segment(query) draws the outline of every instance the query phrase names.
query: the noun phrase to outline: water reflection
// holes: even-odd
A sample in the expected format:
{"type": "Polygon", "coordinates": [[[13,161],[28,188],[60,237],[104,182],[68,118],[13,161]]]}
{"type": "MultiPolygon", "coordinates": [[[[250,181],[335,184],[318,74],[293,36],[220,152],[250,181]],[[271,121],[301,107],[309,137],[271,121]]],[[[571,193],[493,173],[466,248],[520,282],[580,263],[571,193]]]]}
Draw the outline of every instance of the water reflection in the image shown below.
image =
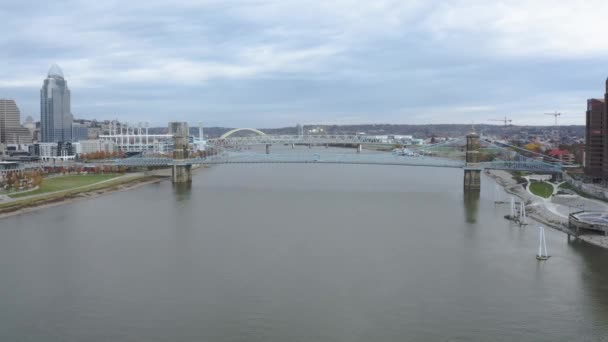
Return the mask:
{"type": "Polygon", "coordinates": [[[476,191],[464,191],[464,202],[463,200],[464,205],[466,221],[468,223],[477,223],[480,196],[480,192],[476,191]]]}
{"type": "Polygon", "coordinates": [[[608,281],[605,264],[608,252],[583,244],[565,244],[566,236],[548,229],[551,259],[541,264],[534,257],[538,243],[537,224],[526,227],[513,226],[503,218],[509,205],[494,205],[488,192],[462,194],[462,170],[334,165],[274,165],[231,166],[214,167],[195,177],[193,185],[172,185],[169,181],[0,220],[0,341],[107,341],[126,341],[137,335],[141,341],[235,341],[239,340],[258,341],[397,341],[599,341],[608,335],[608,281]]]}
{"type": "Polygon", "coordinates": [[[175,199],[179,201],[189,200],[191,198],[191,194],[192,184],[190,183],[173,183],[173,192],[175,196],[175,199]]]}
{"type": "Polygon", "coordinates": [[[608,276],[606,273],[606,263],[608,260],[608,251],[599,247],[591,246],[587,243],[583,241],[575,239],[568,240],[568,245],[580,255],[580,259],[585,267],[580,267],[580,274],[582,282],[589,291],[586,294],[585,298],[589,302],[587,307],[591,308],[591,312],[593,319],[594,326],[600,325],[608,325],[608,297],[605,295],[608,290],[608,276]]]}

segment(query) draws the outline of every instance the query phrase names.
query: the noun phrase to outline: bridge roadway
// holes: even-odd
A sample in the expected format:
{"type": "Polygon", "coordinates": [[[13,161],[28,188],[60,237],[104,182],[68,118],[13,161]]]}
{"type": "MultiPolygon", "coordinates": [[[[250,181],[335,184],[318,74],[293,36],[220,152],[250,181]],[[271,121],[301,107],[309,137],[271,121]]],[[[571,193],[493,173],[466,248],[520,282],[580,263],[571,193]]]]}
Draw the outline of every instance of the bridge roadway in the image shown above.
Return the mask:
{"type": "MultiPolygon", "coordinates": [[[[465,162],[461,160],[424,156],[402,156],[389,153],[364,153],[360,154],[350,153],[346,154],[330,153],[292,153],[270,154],[243,152],[224,152],[215,156],[204,158],[193,158],[181,160],[176,160],[169,158],[157,158],[135,157],[115,160],[111,163],[104,163],[103,165],[138,167],[200,165],[227,164],[277,164],[281,163],[302,164],[310,163],[321,164],[354,164],[377,165],[419,166],[430,167],[465,168],[465,162]]],[[[530,159],[528,160],[483,162],[476,164],[474,168],[514,171],[547,172],[562,172],[562,166],[558,164],[550,164],[530,159]]]]}

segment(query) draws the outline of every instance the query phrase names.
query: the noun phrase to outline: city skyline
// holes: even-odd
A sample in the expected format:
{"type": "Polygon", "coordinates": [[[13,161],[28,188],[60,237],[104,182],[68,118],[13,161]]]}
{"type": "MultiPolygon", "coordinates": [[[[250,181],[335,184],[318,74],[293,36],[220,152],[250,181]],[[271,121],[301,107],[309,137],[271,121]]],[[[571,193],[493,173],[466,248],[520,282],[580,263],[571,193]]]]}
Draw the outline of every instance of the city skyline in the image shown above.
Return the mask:
{"type": "Polygon", "coordinates": [[[62,7],[45,4],[12,4],[3,9],[8,29],[16,33],[0,41],[5,52],[0,61],[10,66],[0,83],[0,97],[15,98],[25,116],[39,117],[38,83],[52,63],[61,64],[74,92],[72,113],[78,118],[119,119],[133,122],[148,121],[153,125],[162,125],[170,117],[192,122],[203,121],[206,126],[244,127],[280,127],[301,124],[355,124],[378,123],[418,124],[447,123],[484,123],[507,116],[517,125],[551,125],[554,121],[543,113],[557,111],[564,112],[559,124],[585,124],[586,99],[602,96],[598,92],[607,76],[605,58],[608,54],[608,38],[601,34],[601,13],[608,11],[608,5],[597,0],[594,4],[581,1],[556,2],[540,1],[530,4],[521,1],[493,4],[477,1],[447,1],[438,6],[416,1],[407,3],[383,1],[365,4],[343,1],[310,6],[302,2],[249,2],[185,1],[168,7],[159,2],[121,4],[117,0],[94,5],[83,1],[72,1],[62,7]],[[44,31],[26,29],[39,24],[45,27],[44,31]]]}

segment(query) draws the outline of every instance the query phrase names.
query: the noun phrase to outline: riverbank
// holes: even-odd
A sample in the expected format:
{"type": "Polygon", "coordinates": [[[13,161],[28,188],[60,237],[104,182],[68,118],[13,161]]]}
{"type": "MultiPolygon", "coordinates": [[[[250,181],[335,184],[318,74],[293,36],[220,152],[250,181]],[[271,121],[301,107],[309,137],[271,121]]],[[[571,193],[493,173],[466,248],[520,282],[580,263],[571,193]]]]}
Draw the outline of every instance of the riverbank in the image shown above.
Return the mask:
{"type": "MultiPolygon", "coordinates": [[[[496,181],[496,183],[503,187],[506,192],[517,197],[525,203],[527,211],[529,217],[547,226],[563,232],[567,234],[575,236],[574,232],[569,229],[568,222],[568,214],[572,208],[578,208],[582,206],[589,209],[606,211],[608,208],[605,203],[595,200],[572,195],[564,196],[555,196],[545,199],[530,193],[522,184],[515,181],[509,172],[497,170],[493,170],[485,173],[490,177],[496,181]]],[[[587,234],[577,236],[577,238],[588,243],[604,248],[608,248],[608,238],[604,236],[587,234]]]]}
{"type": "Polygon", "coordinates": [[[143,173],[135,173],[121,176],[97,183],[82,187],[49,193],[24,197],[6,201],[0,203],[0,219],[10,216],[17,215],[33,211],[38,209],[51,207],[63,204],[71,203],[78,200],[93,198],[106,194],[134,189],[145,185],[159,182],[167,178],[166,176],[150,175],[143,173]]]}

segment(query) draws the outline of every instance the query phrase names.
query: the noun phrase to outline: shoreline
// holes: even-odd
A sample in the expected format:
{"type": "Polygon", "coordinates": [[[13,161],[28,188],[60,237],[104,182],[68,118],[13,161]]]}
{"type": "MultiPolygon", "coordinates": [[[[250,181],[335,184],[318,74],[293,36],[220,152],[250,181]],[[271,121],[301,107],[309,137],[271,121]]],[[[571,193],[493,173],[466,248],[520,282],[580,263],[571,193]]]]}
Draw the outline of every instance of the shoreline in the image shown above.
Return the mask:
{"type": "MultiPolygon", "coordinates": [[[[93,199],[108,194],[135,189],[150,184],[158,183],[168,178],[164,176],[149,175],[145,175],[133,179],[118,183],[110,183],[105,187],[88,189],[71,193],[69,189],[64,192],[55,194],[55,196],[51,195],[46,199],[43,195],[38,201],[34,198],[31,203],[18,204],[13,207],[0,208],[0,220],[9,217],[32,212],[40,209],[49,208],[82,200],[93,199]]],[[[95,183],[90,186],[95,187],[95,183]]]]}
{"type": "MultiPolygon", "coordinates": [[[[158,183],[171,178],[171,169],[158,169],[160,170],[150,171],[143,173],[134,173],[121,176],[133,178],[116,183],[111,180],[113,179],[90,185],[91,189],[84,189],[80,191],[76,188],[63,190],[53,194],[41,194],[38,199],[32,198],[30,203],[17,204],[13,207],[9,206],[3,208],[0,201],[0,219],[32,212],[41,209],[48,208],[71,203],[81,200],[91,199],[108,194],[135,189],[150,184],[158,183]],[[109,183],[101,187],[96,187],[104,183],[109,183]]],[[[192,168],[193,174],[207,168],[206,166],[197,166],[192,168]]]]}
{"type": "Polygon", "coordinates": [[[511,174],[504,171],[491,171],[484,173],[489,177],[493,179],[496,183],[504,189],[506,193],[514,196],[518,198],[526,204],[530,218],[551,228],[572,236],[579,240],[601,248],[608,248],[608,240],[602,236],[585,234],[577,236],[573,231],[568,228],[568,218],[564,218],[547,208],[545,201],[539,197],[530,194],[522,187],[521,183],[516,183],[511,174]]]}

